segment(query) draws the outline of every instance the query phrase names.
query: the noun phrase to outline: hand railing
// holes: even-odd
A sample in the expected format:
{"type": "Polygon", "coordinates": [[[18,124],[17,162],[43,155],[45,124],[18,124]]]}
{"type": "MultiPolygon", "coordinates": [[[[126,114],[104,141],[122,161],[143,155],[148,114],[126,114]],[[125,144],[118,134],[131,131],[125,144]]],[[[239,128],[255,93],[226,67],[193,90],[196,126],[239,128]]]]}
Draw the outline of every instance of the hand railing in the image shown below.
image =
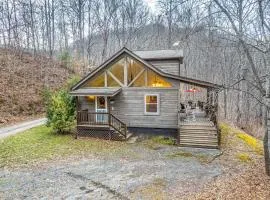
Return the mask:
{"type": "Polygon", "coordinates": [[[109,116],[109,123],[111,127],[112,127],[119,132],[119,134],[123,135],[126,139],[127,127],[125,123],[124,123],[119,119],[113,115],[111,114],[109,114],[110,118],[109,116]]]}
{"type": "Polygon", "coordinates": [[[90,112],[86,111],[78,111],[77,114],[77,121],[78,125],[109,125],[109,119],[108,121],[109,113],[90,112]]]}
{"type": "Polygon", "coordinates": [[[126,138],[127,131],[127,127],[125,123],[124,123],[119,119],[110,113],[95,112],[81,111],[77,111],[77,124],[80,125],[84,126],[85,125],[96,126],[94,125],[101,126],[99,125],[109,126],[116,130],[117,132],[126,138]]]}

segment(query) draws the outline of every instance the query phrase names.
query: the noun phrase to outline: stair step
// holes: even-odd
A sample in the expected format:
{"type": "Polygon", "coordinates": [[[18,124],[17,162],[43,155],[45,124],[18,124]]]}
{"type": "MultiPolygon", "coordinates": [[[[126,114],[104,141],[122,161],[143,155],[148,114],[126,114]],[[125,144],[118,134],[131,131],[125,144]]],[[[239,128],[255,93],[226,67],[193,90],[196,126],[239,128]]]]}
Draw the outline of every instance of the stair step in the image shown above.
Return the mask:
{"type": "Polygon", "coordinates": [[[213,135],[217,135],[217,132],[200,132],[186,131],[181,131],[180,129],[180,135],[211,135],[209,136],[213,135]]]}
{"type": "Polygon", "coordinates": [[[181,138],[183,139],[180,138],[180,143],[183,142],[188,142],[198,144],[198,143],[201,144],[208,144],[208,143],[212,144],[216,144],[219,142],[216,140],[197,140],[189,139],[185,139],[181,138]]]}
{"type": "Polygon", "coordinates": [[[180,127],[180,130],[196,130],[194,131],[199,130],[203,130],[212,131],[216,131],[218,130],[214,127],[203,128],[199,127],[201,128],[197,127],[180,127]]]}
{"type": "Polygon", "coordinates": [[[214,125],[210,123],[208,124],[200,124],[194,123],[192,124],[183,124],[180,126],[187,127],[214,127],[214,125]]]}
{"type": "Polygon", "coordinates": [[[218,142],[216,141],[201,141],[187,140],[181,140],[180,138],[180,144],[187,143],[197,145],[218,145],[218,142]]]}
{"type": "Polygon", "coordinates": [[[218,131],[214,130],[196,130],[184,129],[180,129],[180,132],[186,132],[201,133],[214,133],[218,131]]]}
{"type": "Polygon", "coordinates": [[[179,147],[180,146],[184,147],[188,147],[203,148],[218,149],[218,145],[211,145],[207,144],[209,145],[206,145],[202,144],[204,145],[189,143],[180,143],[179,147]]]}
{"type": "Polygon", "coordinates": [[[180,135],[180,138],[184,138],[189,139],[187,138],[198,139],[217,139],[217,136],[213,135],[180,135]]]}
{"type": "Polygon", "coordinates": [[[217,136],[217,133],[216,132],[212,133],[208,132],[181,132],[180,130],[180,137],[182,135],[197,136],[217,136]]]}

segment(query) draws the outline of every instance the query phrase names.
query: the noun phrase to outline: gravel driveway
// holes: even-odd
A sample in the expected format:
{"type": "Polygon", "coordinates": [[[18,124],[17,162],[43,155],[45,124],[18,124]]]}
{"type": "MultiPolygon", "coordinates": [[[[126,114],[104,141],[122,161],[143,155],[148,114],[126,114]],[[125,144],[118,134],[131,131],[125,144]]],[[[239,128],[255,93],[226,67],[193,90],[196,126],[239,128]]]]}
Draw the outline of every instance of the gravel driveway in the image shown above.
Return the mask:
{"type": "Polygon", "coordinates": [[[41,118],[39,119],[33,120],[16,124],[14,125],[9,126],[0,128],[0,139],[12,135],[22,132],[31,128],[45,124],[47,119],[45,118],[41,118]]]}
{"type": "Polygon", "coordinates": [[[203,158],[212,159],[215,155],[219,154],[219,150],[206,150],[186,148],[182,148],[171,146],[163,147],[155,150],[135,144],[130,144],[134,151],[134,155],[125,157],[104,157],[82,158],[71,161],[61,161],[44,164],[40,166],[27,169],[8,170],[0,169],[0,199],[151,199],[155,195],[168,199],[178,199],[190,192],[194,192],[198,190],[206,183],[222,173],[221,166],[214,162],[206,163],[197,158],[203,158]],[[180,155],[179,152],[188,152],[188,155],[174,156],[180,155]]]}

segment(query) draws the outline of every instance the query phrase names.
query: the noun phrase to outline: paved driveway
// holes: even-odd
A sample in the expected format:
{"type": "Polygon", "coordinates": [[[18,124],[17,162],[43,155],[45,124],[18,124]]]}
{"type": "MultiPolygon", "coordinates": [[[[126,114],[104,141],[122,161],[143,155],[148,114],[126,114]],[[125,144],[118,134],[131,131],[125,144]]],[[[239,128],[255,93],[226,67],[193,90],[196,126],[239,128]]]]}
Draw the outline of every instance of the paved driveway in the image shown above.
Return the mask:
{"type": "Polygon", "coordinates": [[[46,123],[46,118],[40,118],[42,119],[38,119],[25,122],[10,126],[6,127],[0,128],[0,139],[8,136],[13,135],[26,130],[32,128],[46,123]]]}
{"type": "Polygon", "coordinates": [[[70,161],[61,161],[47,164],[29,169],[9,170],[0,170],[0,199],[101,199],[180,199],[189,193],[197,191],[206,183],[222,173],[221,167],[216,162],[208,163],[202,162],[199,158],[211,158],[218,154],[219,150],[207,150],[171,147],[165,147],[155,150],[147,148],[137,144],[130,144],[133,149],[136,156],[118,157],[97,157],[87,158],[70,161]],[[180,155],[182,151],[192,153],[195,157],[186,155],[180,156],[169,156],[172,155],[180,155]]]}

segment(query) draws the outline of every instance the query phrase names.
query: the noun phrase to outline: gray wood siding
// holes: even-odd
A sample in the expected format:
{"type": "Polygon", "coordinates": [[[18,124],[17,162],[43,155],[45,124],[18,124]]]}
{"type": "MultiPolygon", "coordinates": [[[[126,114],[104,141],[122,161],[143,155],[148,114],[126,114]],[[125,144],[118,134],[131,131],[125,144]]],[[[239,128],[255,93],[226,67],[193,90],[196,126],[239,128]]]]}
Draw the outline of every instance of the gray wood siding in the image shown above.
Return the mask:
{"type": "Polygon", "coordinates": [[[120,94],[114,97],[114,103],[110,105],[111,109],[111,113],[113,114],[126,123],[128,127],[139,127],[162,128],[177,128],[177,115],[178,93],[178,89],[161,89],[131,88],[123,88],[120,94]],[[160,115],[144,115],[144,94],[160,94],[160,115]]]}
{"type": "Polygon", "coordinates": [[[159,69],[166,73],[172,74],[175,75],[180,75],[179,72],[180,68],[179,70],[179,63],[180,65],[179,61],[175,60],[162,60],[160,61],[149,61],[150,63],[159,69]]]}

